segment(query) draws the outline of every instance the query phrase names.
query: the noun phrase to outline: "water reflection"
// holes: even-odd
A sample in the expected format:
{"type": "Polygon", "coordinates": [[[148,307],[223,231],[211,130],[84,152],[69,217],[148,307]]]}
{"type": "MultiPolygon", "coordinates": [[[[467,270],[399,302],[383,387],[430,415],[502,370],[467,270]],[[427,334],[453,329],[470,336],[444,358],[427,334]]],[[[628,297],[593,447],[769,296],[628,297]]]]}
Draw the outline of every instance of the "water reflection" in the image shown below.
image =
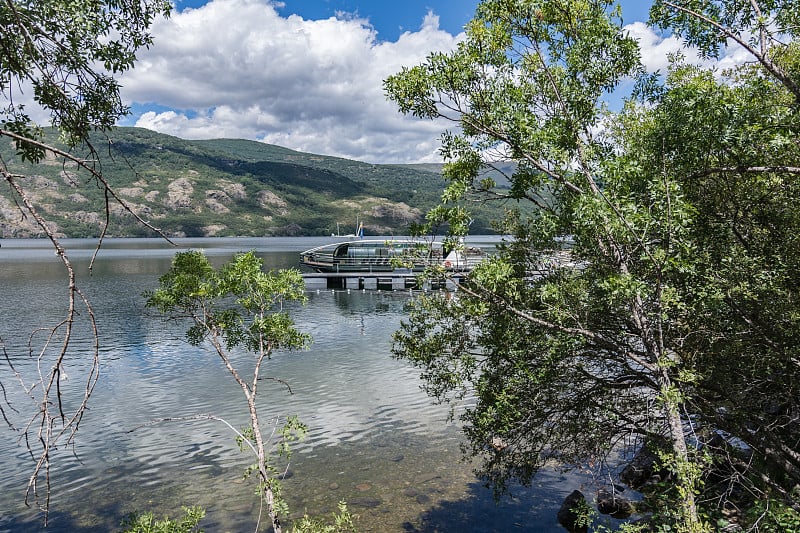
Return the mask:
{"type": "MultiPolygon", "coordinates": [[[[412,296],[409,292],[310,291],[308,305],[292,309],[298,328],[313,335],[314,343],[306,353],[275,353],[266,368],[267,376],[288,381],[293,393],[277,382],[265,381],[260,390],[260,406],[265,424],[282,416],[297,415],[309,426],[309,438],[296,446],[284,491],[296,514],[333,512],[338,501],[345,498],[360,517],[359,531],[560,531],[553,518],[561,499],[582,481],[551,473],[540,476],[533,488],[516,490],[516,498],[496,505],[460,458],[458,428],[446,422],[447,408],[435,405],[420,391],[417,371],[389,356],[392,337],[412,296]]],[[[200,504],[209,512],[203,526],[208,532],[253,530],[258,512],[251,485],[240,478],[251,459],[237,450],[232,432],[220,422],[204,420],[148,424],[158,418],[213,414],[240,428],[249,422],[241,393],[213,353],[183,342],[183,329],[145,311],[141,291],[154,288],[176,250],[164,243],[146,239],[110,241],[88,274],[88,263],[93,252],[91,241],[75,242],[81,283],[100,318],[102,373],[75,449],[55,451],[54,486],[50,532],[113,531],[126,513],[149,508],[158,514],[173,513],[183,505],[200,504]]],[[[22,372],[36,370],[26,351],[27,331],[63,317],[65,289],[62,265],[43,251],[47,243],[9,245],[3,241],[0,274],[4,298],[0,335],[22,372]]],[[[41,531],[41,514],[21,502],[32,464],[12,431],[5,431],[0,439],[0,533],[41,531]]],[[[270,269],[296,266],[298,251],[311,247],[320,239],[198,239],[180,243],[201,250],[220,263],[236,251],[255,249],[270,269]]],[[[9,400],[21,410],[32,405],[18,388],[8,388],[9,400]]],[[[87,363],[78,358],[70,362],[70,375],[78,377],[87,363]]],[[[247,368],[253,358],[237,353],[237,364],[247,368]]],[[[85,329],[80,329],[77,346],[90,342],[85,329]]],[[[66,390],[81,391],[78,379],[65,383],[66,390]]],[[[0,366],[0,376],[7,384],[12,376],[0,366]]],[[[20,427],[24,420],[20,415],[14,421],[20,427]]]]}

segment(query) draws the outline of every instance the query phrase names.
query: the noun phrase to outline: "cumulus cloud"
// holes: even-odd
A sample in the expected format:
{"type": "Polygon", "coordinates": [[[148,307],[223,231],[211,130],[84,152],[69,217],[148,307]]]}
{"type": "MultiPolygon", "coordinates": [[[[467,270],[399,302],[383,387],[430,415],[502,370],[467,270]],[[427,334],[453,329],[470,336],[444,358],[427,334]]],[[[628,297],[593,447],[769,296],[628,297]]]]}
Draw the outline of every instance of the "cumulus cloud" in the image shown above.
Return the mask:
{"type": "MultiPolygon", "coordinates": [[[[281,16],[280,3],[267,0],[212,0],[201,7],[185,9],[154,25],[155,46],[140,53],[136,68],[122,76],[124,100],[140,113],[127,123],[188,139],[241,138],[258,140],[302,151],[345,157],[375,163],[437,162],[440,133],[453,125],[402,116],[383,93],[382,80],[404,67],[420,64],[431,51],[451,51],[464,35],[453,35],[439,28],[439,17],[429,11],[417,29],[403,33],[394,41],[381,41],[368,19],[352,13],[338,13],[336,17],[320,20],[307,20],[297,15],[281,16]]],[[[718,62],[704,61],[675,36],[659,33],[640,21],[624,27],[640,44],[643,62],[649,71],[667,71],[669,54],[681,52],[690,63],[723,68],[740,64],[748,59],[737,46],[718,62]]]]}
{"type": "Polygon", "coordinates": [[[625,26],[629,36],[638,41],[640,48],[643,63],[648,72],[653,72],[658,71],[665,72],[669,64],[669,55],[678,52],[685,53],[682,40],[674,36],[664,37],[653,30],[654,29],[642,22],[636,22],[625,26]]]}
{"type": "Polygon", "coordinates": [[[154,25],[155,46],[141,53],[136,68],[122,78],[124,100],[140,109],[155,105],[162,111],[146,111],[136,118],[135,125],[188,139],[227,138],[255,139],[303,151],[346,157],[371,162],[416,162],[437,160],[438,137],[445,125],[403,117],[385,97],[381,80],[405,67],[419,64],[432,50],[452,50],[460,38],[440,29],[437,15],[428,12],[417,31],[404,32],[395,42],[380,41],[368,20],[351,15],[321,20],[307,20],[295,15],[281,17],[275,5],[262,0],[214,0],[199,8],[180,11],[154,25]]]}
{"type": "Polygon", "coordinates": [[[670,55],[680,52],[684,57],[687,63],[720,70],[740,65],[747,61],[751,61],[752,57],[742,48],[734,44],[723,51],[722,57],[716,60],[702,58],[697,50],[686,46],[682,39],[671,34],[665,35],[658,32],[643,22],[637,22],[624,26],[631,37],[637,40],[639,44],[643,63],[648,72],[666,72],[669,65],[669,59],[670,55]]]}

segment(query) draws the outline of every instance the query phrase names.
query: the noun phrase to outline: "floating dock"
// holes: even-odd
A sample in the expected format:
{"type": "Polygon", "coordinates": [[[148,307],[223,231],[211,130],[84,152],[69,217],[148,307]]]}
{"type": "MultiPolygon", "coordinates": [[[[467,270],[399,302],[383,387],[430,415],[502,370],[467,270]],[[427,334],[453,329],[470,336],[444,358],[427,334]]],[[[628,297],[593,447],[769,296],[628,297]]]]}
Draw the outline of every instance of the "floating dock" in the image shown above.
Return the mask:
{"type": "Polygon", "coordinates": [[[421,282],[419,273],[403,270],[382,272],[361,272],[329,273],[303,272],[307,290],[327,289],[384,290],[388,291],[407,290],[455,290],[466,274],[462,273],[437,280],[427,279],[421,282]]]}

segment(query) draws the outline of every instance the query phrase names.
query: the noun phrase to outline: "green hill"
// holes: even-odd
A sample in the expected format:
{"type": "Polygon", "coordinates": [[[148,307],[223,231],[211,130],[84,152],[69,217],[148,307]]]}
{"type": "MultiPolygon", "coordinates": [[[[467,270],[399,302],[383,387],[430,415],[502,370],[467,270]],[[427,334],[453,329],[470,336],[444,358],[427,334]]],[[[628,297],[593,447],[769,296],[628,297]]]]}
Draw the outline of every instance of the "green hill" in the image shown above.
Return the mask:
{"type": "MultiPolygon", "coordinates": [[[[304,153],[254,141],[228,139],[189,141],[139,128],[117,128],[108,140],[98,137],[93,144],[102,157],[97,165],[122,199],[140,216],[170,236],[241,236],[326,235],[337,231],[337,223],[344,234],[355,230],[356,219],[364,223],[366,233],[375,235],[406,234],[410,223],[421,221],[426,210],[434,206],[445,184],[437,166],[374,165],[346,159],[304,153]]],[[[0,156],[9,169],[25,177],[18,180],[63,237],[97,237],[104,221],[104,192],[89,175],[53,157],[36,166],[21,163],[11,142],[0,146],[0,156]]],[[[0,228],[4,237],[28,237],[42,235],[29,219],[21,218],[8,188],[0,190],[0,228]]],[[[115,236],[150,236],[154,233],[136,222],[118,206],[111,204],[112,219],[109,234],[115,236]]],[[[472,225],[473,233],[491,233],[488,220],[499,215],[500,206],[485,206],[472,225]]]]}
{"type": "MultiPolygon", "coordinates": [[[[369,234],[406,233],[411,222],[420,221],[425,210],[434,204],[444,182],[437,173],[394,165],[374,165],[338,158],[313,155],[252,141],[226,139],[206,141],[188,141],[138,128],[119,128],[114,131],[109,142],[99,136],[93,143],[101,157],[97,164],[118,195],[137,213],[170,236],[219,236],[322,235],[336,232],[338,223],[344,233],[355,231],[356,219],[363,221],[369,234]]],[[[105,193],[86,172],[79,172],[75,166],[52,157],[37,165],[26,165],[16,156],[13,143],[7,142],[0,146],[0,157],[9,170],[19,175],[18,181],[60,235],[71,237],[91,237],[99,235],[104,220],[105,193]]],[[[30,237],[43,235],[30,218],[21,217],[9,187],[0,190],[0,237],[30,237]]],[[[133,222],[133,217],[112,203],[110,234],[116,236],[151,236],[153,232],[133,222]]]]}

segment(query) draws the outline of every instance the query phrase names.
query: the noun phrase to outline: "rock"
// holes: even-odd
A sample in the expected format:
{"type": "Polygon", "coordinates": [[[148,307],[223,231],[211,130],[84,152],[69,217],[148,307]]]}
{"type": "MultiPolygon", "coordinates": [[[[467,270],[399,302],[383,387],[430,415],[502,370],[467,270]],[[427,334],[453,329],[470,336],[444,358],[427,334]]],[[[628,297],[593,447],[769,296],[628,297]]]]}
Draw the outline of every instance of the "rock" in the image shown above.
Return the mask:
{"type": "Polygon", "coordinates": [[[236,200],[243,200],[247,198],[247,193],[245,187],[240,183],[235,183],[225,180],[220,180],[219,184],[221,185],[225,193],[230,197],[236,200]]]}
{"type": "Polygon", "coordinates": [[[258,193],[258,202],[263,209],[269,210],[269,212],[276,214],[280,216],[284,216],[289,213],[287,209],[288,205],[286,201],[271,191],[267,190],[263,190],[258,193]]]}
{"type": "Polygon", "coordinates": [[[78,193],[74,193],[68,196],[68,198],[70,202],[75,203],[87,203],[88,199],[84,196],[78,193]]]}
{"type": "Polygon", "coordinates": [[[164,204],[171,209],[189,209],[192,205],[192,195],[194,191],[193,185],[187,178],[181,177],[171,182],[168,186],[168,194],[166,199],[164,200],[164,204]]]}
{"type": "Polygon", "coordinates": [[[427,495],[423,494],[417,494],[416,499],[417,503],[425,505],[431,502],[431,498],[427,495]]]}
{"type": "Polygon", "coordinates": [[[571,533],[587,533],[588,527],[584,522],[587,515],[588,505],[582,491],[575,490],[567,496],[557,514],[558,522],[571,533]]]}
{"type": "Polygon", "coordinates": [[[658,458],[649,445],[645,444],[636,454],[629,464],[621,471],[619,476],[621,481],[631,488],[637,490],[651,483],[660,481],[666,473],[660,467],[658,458]]]}
{"type": "Polygon", "coordinates": [[[138,198],[144,196],[144,190],[140,187],[126,187],[117,189],[117,193],[122,196],[130,198],[138,198]]]}
{"type": "Polygon", "coordinates": [[[226,214],[230,212],[229,208],[218,201],[212,198],[208,198],[205,203],[210,211],[216,214],[226,214]]]}
{"type": "Polygon", "coordinates": [[[490,444],[493,449],[498,452],[503,451],[509,446],[501,437],[496,436],[491,438],[490,444]]]}
{"type": "Polygon", "coordinates": [[[287,236],[297,236],[302,234],[303,227],[296,224],[289,224],[278,228],[278,233],[287,236]]]}
{"type": "Polygon", "coordinates": [[[602,514],[610,515],[615,518],[620,519],[628,518],[634,511],[634,505],[628,500],[623,498],[613,490],[609,491],[605,489],[600,489],[597,494],[597,509],[602,514]]]}
{"type": "Polygon", "coordinates": [[[382,500],[377,498],[364,497],[360,498],[352,498],[348,499],[348,504],[359,507],[368,508],[376,508],[382,504],[382,500]]]}
{"type": "Polygon", "coordinates": [[[408,487],[408,488],[403,489],[402,494],[407,497],[412,498],[414,498],[419,495],[419,492],[413,488],[408,487]]]}
{"type": "Polygon", "coordinates": [[[419,209],[411,207],[404,203],[393,203],[387,200],[372,208],[370,213],[372,217],[383,219],[388,219],[401,222],[405,224],[418,221],[422,218],[422,214],[419,209]]]}

